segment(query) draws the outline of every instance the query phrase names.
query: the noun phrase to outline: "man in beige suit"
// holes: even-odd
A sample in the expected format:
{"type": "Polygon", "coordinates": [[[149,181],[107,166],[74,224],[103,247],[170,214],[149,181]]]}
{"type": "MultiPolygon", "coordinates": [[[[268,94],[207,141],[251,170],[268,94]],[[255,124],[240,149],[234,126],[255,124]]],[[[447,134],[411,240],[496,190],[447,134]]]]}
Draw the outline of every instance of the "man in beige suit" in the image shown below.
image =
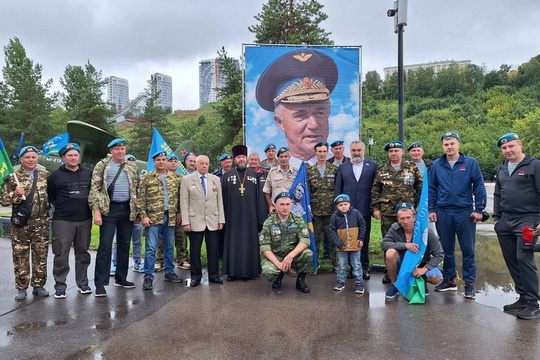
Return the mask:
{"type": "Polygon", "coordinates": [[[201,155],[196,158],[196,171],[184,177],[182,182],[180,194],[180,205],[182,217],[182,222],[185,232],[189,232],[190,242],[191,282],[192,287],[199,285],[202,277],[201,250],[203,236],[206,242],[209,282],[223,284],[223,280],[219,277],[218,254],[218,241],[217,230],[221,230],[225,222],[222,194],[220,178],[208,173],[209,167],[209,160],[207,156],[201,155]]]}

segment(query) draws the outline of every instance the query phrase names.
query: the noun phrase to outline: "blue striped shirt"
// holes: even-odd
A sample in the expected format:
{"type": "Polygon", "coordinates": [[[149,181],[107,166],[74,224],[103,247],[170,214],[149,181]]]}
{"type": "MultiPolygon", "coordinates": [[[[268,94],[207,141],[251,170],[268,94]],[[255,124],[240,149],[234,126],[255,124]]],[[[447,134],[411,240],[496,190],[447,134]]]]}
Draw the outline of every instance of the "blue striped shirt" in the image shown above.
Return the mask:
{"type": "MultiPolygon", "coordinates": [[[[128,176],[126,172],[122,171],[114,185],[114,190],[110,201],[117,202],[126,202],[130,201],[130,193],[128,176]]],[[[120,167],[120,164],[110,160],[109,166],[107,172],[107,188],[109,188],[117,173],[120,167]]]]}

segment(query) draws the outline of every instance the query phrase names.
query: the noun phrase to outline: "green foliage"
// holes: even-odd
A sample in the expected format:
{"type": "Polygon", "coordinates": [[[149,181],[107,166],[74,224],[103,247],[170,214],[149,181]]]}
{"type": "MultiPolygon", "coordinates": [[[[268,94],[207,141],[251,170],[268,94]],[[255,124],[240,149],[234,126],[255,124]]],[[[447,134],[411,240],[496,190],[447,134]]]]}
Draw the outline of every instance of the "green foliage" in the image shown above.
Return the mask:
{"type": "Polygon", "coordinates": [[[39,147],[51,136],[55,135],[49,125],[51,111],[54,99],[48,95],[49,90],[52,83],[52,78],[42,84],[42,67],[26,56],[26,51],[17,37],[9,40],[8,45],[4,46],[5,62],[3,69],[4,81],[0,87],[0,93],[2,97],[0,110],[0,128],[7,150],[15,149],[21,131],[26,132],[26,144],[32,144],[39,147]]]}
{"type": "Polygon", "coordinates": [[[383,94],[382,87],[383,83],[380,76],[377,71],[368,71],[365,76],[365,79],[363,85],[363,91],[362,96],[369,96],[375,99],[381,99],[383,94]]]}
{"type": "Polygon", "coordinates": [[[102,72],[96,70],[94,66],[87,62],[84,67],[68,65],[60,82],[66,93],[63,95],[64,105],[68,113],[70,118],[85,122],[106,130],[110,130],[107,120],[113,113],[110,108],[103,99],[104,92],[103,90],[107,82],[106,80],[102,79],[102,72]]]}
{"type": "Polygon", "coordinates": [[[260,23],[256,25],[248,27],[249,31],[255,34],[255,42],[261,44],[297,44],[320,45],[333,45],[334,43],[329,38],[330,33],[320,27],[320,23],[329,17],[321,10],[324,6],[315,0],[269,0],[267,4],[264,4],[261,12],[253,17],[260,23]]]}

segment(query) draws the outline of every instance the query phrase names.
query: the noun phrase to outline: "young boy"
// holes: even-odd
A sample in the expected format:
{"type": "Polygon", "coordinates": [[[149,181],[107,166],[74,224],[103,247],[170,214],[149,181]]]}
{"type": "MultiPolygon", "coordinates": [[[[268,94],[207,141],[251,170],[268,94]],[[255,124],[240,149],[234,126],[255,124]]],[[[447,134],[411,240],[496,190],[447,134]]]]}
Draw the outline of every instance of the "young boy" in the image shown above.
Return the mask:
{"type": "Polygon", "coordinates": [[[345,286],[346,270],[349,260],[353,269],[353,273],[355,280],[355,293],[360,294],[364,294],[364,288],[362,275],[363,273],[360,256],[360,251],[363,245],[363,239],[365,238],[366,224],[361,212],[351,207],[349,195],[341,194],[335,197],[334,202],[337,208],[331,217],[330,222],[330,236],[335,245],[338,259],[337,283],[333,290],[342,291],[345,286]]]}

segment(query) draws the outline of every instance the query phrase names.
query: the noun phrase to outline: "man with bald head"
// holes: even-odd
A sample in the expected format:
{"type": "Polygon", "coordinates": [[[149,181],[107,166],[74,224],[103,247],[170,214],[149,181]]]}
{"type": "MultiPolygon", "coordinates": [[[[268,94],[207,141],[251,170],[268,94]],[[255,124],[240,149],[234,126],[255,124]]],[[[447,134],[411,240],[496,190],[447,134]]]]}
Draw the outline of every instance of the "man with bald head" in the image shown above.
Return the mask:
{"type": "Polygon", "coordinates": [[[223,280],[219,277],[218,254],[218,244],[217,231],[223,229],[225,222],[221,183],[220,178],[208,173],[209,167],[209,158],[203,154],[196,158],[196,171],[184,177],[182,183],[180,193],[180,206],[182,217],[182,224],[186,233],[189,233],[190,241],[191,287],[200,285],[202,277],[201,248],[204,237],[206,244],[208,268],[208,279],[210,283],[222,284],[223,280]]]}

